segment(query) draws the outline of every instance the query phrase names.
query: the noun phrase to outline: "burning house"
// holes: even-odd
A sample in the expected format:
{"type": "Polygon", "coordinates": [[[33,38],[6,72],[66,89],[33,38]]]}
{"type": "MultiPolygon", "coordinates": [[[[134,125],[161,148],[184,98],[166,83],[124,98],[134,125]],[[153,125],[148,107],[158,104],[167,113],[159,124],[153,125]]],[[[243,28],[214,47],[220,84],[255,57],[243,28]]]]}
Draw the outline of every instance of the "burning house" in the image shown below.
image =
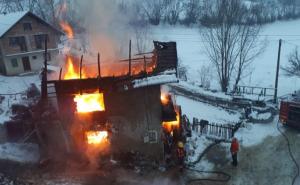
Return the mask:
{"type": "MultiPolygon", "coordinates": [[[[87,68],[83,68],[82,59],[76,62],[75,58],[71,56],[66,57],[67,62],[65,72],[61,71],[58,79],[54,80],[46,80],[45,76],[42,83],[47,84],[47,88],[43,88],[44,99],[48,99],[51,102],[57,104],[60,120],[62,125],[58,128],[63,131],[63,135],[51,139],[57,139],[57,147],[73,152],[86,150],[91,147],[113,154],[116,153],[135,151],[142,153],[156,160],[162,160],[164,156],[164,139],[167,135],[179,139],[180,135],[180,108],[174,105],[171,96],[162,91],[161,85],[165,84],[177,82],[177,51],[175,42],[160,42],[154,41],[154,51],[147,54],[147,56],[120,61],[113,68],[117,68],[121,66],[122,72],[109,74],[107,70],[100,62],[100,55],[98,55],[98,61],[94,67],[97,69],[95,74],[87,68]]],[[[48,132],[48,129],[43,131],[48,132]]]]}

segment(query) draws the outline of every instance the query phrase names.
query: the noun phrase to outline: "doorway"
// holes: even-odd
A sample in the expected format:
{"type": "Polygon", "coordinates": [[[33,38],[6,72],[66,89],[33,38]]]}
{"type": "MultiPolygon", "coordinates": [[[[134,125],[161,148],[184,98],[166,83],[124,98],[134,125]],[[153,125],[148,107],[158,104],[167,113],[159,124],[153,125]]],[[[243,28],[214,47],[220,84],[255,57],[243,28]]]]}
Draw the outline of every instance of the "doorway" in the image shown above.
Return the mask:
{"type": "Polygon", "coordinates": [[[24,71],[31,71],[31,67],[29,57],[28,56],[26,57],[22,57],[22,60],[24,71]]]}

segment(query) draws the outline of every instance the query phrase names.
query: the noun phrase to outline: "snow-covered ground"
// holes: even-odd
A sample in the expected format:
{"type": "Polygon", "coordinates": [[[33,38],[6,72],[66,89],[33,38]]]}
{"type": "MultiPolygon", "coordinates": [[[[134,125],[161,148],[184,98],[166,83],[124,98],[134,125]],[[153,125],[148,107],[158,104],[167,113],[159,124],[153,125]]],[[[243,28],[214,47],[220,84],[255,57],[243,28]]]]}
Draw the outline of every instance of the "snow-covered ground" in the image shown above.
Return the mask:
{"type": "Polygon", "coordinates": [[[4,96],[4,99],[1,104],[1,101],[0,104],[0,124],[2,124],[6,121],[10,120],[10,116],[11,116],[9,109],[12,104],[18,103],[22,102],[23,98],[24,95],[18,93],[23,93],[29,88],[31,84],[35,84],[37,86],[36,87],[40,88],[40,80],[38,75],[31,75],[29,76],[13,76],[15,77],[0,76],[0,96],[4,96]]]}
{"type": "Polygon", "coordinates": [[[242,115],[236,112],[229,112],[221,108],[217,107],[204,103],[198,102],[188,98],[181,96],[177,96],[176,99],[176,103],[181,106],[183,115],[184,114],[186,114],[190,121],[192,121],[194,117],[195,118],[206,120],[210,122],[222,124],[231,123],[235,123],[239,122],[241,116],[242,115]]]}
{"type": "Polygon", "coordinates": [[[35,163],[39,161],[39,150],[38,145],[34,144],[26,143],[27,144],[19,143],[7,143],[3,144],[0,144],[0,159],[3,160],[8,160],[25,163],[35,163]]]}
{"type": "Polygon", "coordinates": [[[264,124],[257,124],[247,123],[246,122],[245,127],[240,128],[236,134],[235,133],[235,137],[237,137],[240,142],[242,146],[247,147],[253,146],[258,144],[264,141],[265,138],[269,136],[277,136],[280,134],[277,128],[278,117],[276,117],[272,123],[264,124]]]}
{"type": "MultiPolygon", "coordinates": [[[[242,80],[241,85],[246,85],[262,87],[269,87],[274,88],[277,60],[278,42],[280,38],[283,39],[281,58],[281,65],[283,66],[287,64],[288,56],[298,44],[300,47],[300,36],[299,32],[300,26],[300,20],[294,20],[292,21],[280,21],[263,26],[263,28],[259,38],[262,40],[266,39],[268,43],[266,50],[262,55],[255,59],[252,66],[253,70],[249,76],[242,80]]],[[[160,26],[158,27],[153,27],[153,36],[154,40],[169,41],[176,41],[177,43],[179,60],[188,67],[188,79],[191,81],[199,81],[200,77],[199,72],[202,66],[209,66],[210,63],[205,53],[204,44],[202,41],[199,28],[195,27],[193,28],[189,28],[182,26],[173,27],[167,26],[160,26]]],[[[279,80],[279,96],[287,94],[299,89],[300,89],[300,79],[295,77],[286,77],[281,69],[279,80]]],[[[210,86],[214,89],[220,88],[217,82],[217,75],[214,75],[210,86]]]]}

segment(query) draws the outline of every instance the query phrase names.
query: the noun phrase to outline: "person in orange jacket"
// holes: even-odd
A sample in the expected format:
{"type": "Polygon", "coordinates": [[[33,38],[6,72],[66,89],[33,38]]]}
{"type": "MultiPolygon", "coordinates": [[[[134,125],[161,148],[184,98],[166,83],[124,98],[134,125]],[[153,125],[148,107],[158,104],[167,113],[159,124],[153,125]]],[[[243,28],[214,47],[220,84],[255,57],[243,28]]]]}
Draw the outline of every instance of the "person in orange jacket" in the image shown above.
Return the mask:
{"type": "Polygon", "coordinates": [[[232,156],[232,164],[233,166],[237,166],[238,163],[237,158],[237,154],[239,150],[239,144],[237,138],[234,137],[232,140],[230,149],[232,156]]]}

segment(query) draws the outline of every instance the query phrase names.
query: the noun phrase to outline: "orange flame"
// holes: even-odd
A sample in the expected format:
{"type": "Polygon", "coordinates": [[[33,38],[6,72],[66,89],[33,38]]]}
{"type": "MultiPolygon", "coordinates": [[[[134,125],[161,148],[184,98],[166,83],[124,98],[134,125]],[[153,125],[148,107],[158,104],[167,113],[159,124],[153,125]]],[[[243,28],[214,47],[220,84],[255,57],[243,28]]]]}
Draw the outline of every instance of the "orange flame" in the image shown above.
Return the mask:
{"type": "Polygon", "coordinates": [[[95,94],[90,94],[76,95],[73,101],[77,103],[77,112],[82,113],[88,113],[98,111],[104,111],[105,109],[104,98],[103,93],[93,93],[95,94]]]}
{"type": "Polygon", "coordinates": [[[180,127],[180,123],[179,118],[180,120],[178,112],[176,112],[176,120],[174,121],[167,122],[163,122],[163,128],[165,128],[168,132],[172,132],[174,129],[178,129],[180,127]]]}
{"type": "Polygon", "coordinates": [[[107,141],[108,137],[108,132],[106,131],[87,131],[86,133],[87,143],[91,145],[98,145],[103,143],[107,141]]]}
{"type": "Polygon", "coordinates": [[[60,25],[64,32],[66,32],[68,39],[73,39],[74,37],[74,33],[72,28],[69,24],[69,23],[61,21],[60,24],[60,25]]]}
{"type": "Polygon", "coordinates": [[[161,96],[160,99],[161,97],[161,102],[163,105],[167,105],[170,101],[170,95],[165,93],[161,92],[161,96]]]}
{"type": "MultiPolygon", "coordinates": [[[[64,76],[64,78],[65,80],[78,79],[80,78],[80,72],[76,72],[75,69],[73,62],[73,61],[72,57],[68,56],[67,57],[67,71],[64,76]]],[[[82,70],[82,74],[81,76],[82,78],[86,78],[86,75],[84,70],[82,70]]]]}

